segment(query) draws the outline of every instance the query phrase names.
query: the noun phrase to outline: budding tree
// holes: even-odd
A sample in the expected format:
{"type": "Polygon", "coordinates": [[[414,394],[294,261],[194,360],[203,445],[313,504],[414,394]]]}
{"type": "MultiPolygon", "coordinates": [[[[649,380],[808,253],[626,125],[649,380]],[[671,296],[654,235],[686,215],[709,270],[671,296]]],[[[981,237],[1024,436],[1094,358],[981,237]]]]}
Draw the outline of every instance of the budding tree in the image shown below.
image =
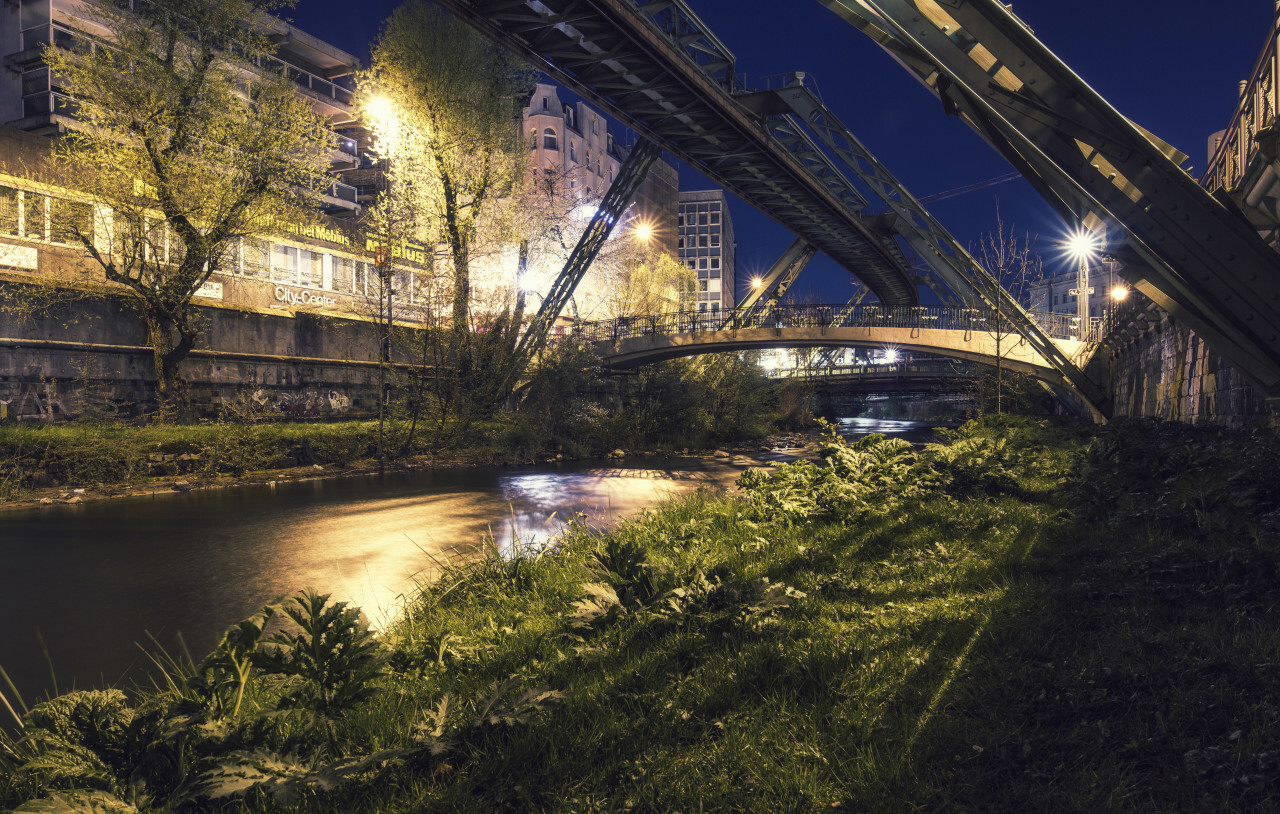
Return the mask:
{"type": "Polygon", "coordinates": [[[274,223],[297,219],[312,210],[325,181],[332,138],[324,122],[282,73],[257,64],[274,49],[265,29],[266,15],[288,4],[288,0],[152,0],[134,11],[114,3],[101,3],[87,12],[104,35],[88,47],[69,50],[46,46],[44,58],[72,102],[78,124],[55,147],[55,159],[66,177],[94,203],[91,219],[69,219],[63,228],[73,234],[107,279],[125,289],[146,327],[153,354],[161,419],[175,419],[180,408],[178,366],[194,347],[200,327],[191,299],[211,274],[223,268],[242,237],[269,232],[274,223]]]}

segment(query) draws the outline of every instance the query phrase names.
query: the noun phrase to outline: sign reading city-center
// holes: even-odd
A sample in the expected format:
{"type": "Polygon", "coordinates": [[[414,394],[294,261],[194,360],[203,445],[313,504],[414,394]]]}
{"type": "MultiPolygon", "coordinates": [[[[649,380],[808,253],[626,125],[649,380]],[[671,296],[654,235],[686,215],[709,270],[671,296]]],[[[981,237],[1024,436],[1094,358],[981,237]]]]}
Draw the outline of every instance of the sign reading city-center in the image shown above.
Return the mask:
{"type": "Polygon", "coordinates": [[[282,286],[275,286],[274,296],[277,301],[286,303],[290,305],[331,305],[336,304],[336,299],[323,293],[301,289],[293,289],[282,286]]]}

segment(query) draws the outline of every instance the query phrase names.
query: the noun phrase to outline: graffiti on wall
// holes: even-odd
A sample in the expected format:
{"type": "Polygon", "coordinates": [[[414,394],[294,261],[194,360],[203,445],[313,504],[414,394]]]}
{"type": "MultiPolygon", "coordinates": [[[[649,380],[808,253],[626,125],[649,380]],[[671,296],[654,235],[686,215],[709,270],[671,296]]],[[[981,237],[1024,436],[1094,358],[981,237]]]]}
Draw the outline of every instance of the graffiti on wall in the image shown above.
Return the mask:
{"type": "Polygon", "coordinates": [[[319,391],[311,390],[299,392],[271,393],[259,388],[251,396],[252,400],[262,408],[277,410],[287,416],[296,418],[313,417],[329,414],[344,414],[351,408],[351,401],[348,396],[336,390],[319,391]]]}
{"type": "Polygon", "coordinates": [[[53,421],[56,416],[65,416],[67,412],[55,382],[27,382],[17,384],[17,392],[6,393],[7,398],[0,399],[0,420],[30,421],[34,420],[53,421]]]}

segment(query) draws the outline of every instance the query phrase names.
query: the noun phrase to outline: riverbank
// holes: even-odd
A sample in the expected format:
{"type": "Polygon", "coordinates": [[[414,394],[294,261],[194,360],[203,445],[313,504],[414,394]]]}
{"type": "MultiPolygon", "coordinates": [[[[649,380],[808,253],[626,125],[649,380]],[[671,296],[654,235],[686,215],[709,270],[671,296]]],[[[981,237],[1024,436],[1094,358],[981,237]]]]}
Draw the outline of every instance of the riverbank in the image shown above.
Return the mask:
{"type": "Polygon", "coordinates": [[[173,682],[138,705],[110,692],[72,694],[28,714],[26,739],[0,749],[0,806],[71,788],[94,789],[100,803],[132,795],[138,810],[205,810],[219,802],[258,811],[548,810],[1267,811],[1280,788],[1274,745],[1280,738],[1280,543],[1280,483],[1273,475],[1277,435],[1147,423],[1094,427],[1014,422],[963,427],[946,444],[921,450],[889,441],[829,442],[822,465],[806,462],[744,477],[738,499],[693,496],[664,504],[606,534],[573,527],[554,552],[538,548],[457,565],[421,593],[385,637],[374,637],[339,610],[303,596],[273,610],[302,622],[303,629],[261,646],[262,615],[235,627],[221,647],[192,669],[168,661],[173,682]]]}
{"type": "MultiPolygon", "coordinates": [[[[501,427],[478,426],[470,443],[400,455],[380,466],[370,454],[376,443],[376,422],[338,424],[290,424],[268,425],[214,424],[179,427],[76,426],[0,427],[0,512],[42,505],[83,503],[97,500],[318,479],[361,477],[384,471],[399,472],[545,464],[594,458],[576,458],[545,450],[533,452],[504,449],[494,442],[501,427]]],[[[593,459],[604,461],[641,461],[661,456],[707,459],[719,452],[738,457],[792,446],[813,448],[816,432],[775,434],[764,439],[724,444],[699,450],[652,449],[632,451],[617,449],[593,459]]]]}

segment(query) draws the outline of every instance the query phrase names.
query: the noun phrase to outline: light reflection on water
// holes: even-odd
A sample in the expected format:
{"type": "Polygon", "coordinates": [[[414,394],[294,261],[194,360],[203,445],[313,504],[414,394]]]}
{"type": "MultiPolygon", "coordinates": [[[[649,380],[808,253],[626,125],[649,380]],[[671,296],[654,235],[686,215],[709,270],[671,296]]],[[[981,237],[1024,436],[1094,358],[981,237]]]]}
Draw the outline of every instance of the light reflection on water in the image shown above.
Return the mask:
{"type": "MultiPolygon", "coordinates": [[[[54,506],[0,513],[0,663],[30,701],[51,686],[36,628],[49,646],[61,689],[117,682],[132,664],[145,662],[136,646],[150,630],[166,648],[177,649],[179,631],[195,658],[208,651],[229,625],[282,596],[308,585],[360,606],[375,624],[384,625],[405,598],[443,566],[476,557],[487,534],[502,552],[519,545],[545,545],[577,511],[593,526],[607,525],[671,495],[688,492],[710,481],[733,482],[737,471],[699,472],[696,461],[651,459],[640,469],[568,466],[539,470],[455,470],[288,483],[54,506]]],[[[927,423],[854,420],[842,422],[848,432],[886,431],[927,434],[927,423]]]]}
{"type": "Polygon", "coordinates": [[[512,540],[545,545],[575,512],[584,512],[592,525],[602,525],[704,482],[656,471],[565,467],[548,471],[461,470],[280,484],[44,507],[0,514],[0,614],[0,663],[29,699],[50,686],[36,627],[49,647],[63,690],[74,677],[80,687],[114,681],[141,657],[136,646],[150,630],[166,648],[179,648],[178,632],[197,658],[214,645],[227,626],[275,599],[308,585],[361,607],[376,626],[384,626],[419,583],[432,579],[443,565],[475,558],[487,535],[508,551],[512,540]]]}

